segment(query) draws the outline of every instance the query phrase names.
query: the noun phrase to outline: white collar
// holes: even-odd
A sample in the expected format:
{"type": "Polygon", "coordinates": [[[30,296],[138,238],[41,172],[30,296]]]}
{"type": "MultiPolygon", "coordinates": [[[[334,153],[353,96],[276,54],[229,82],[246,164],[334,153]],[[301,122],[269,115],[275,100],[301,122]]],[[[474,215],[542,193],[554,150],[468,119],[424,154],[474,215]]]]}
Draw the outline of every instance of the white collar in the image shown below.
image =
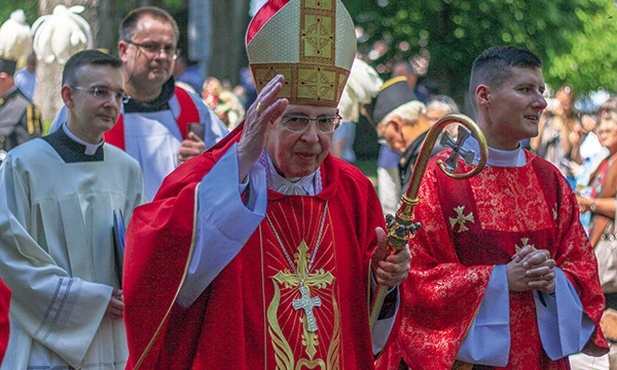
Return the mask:
{"type": "Polygon", "coordinates": [[[300,195],[307,195],[314,196],[322,191],[322,187],[321,176],[319,168],[311,174],[300,178],[288,179],[282,176],[277,172],[272,160],[266,150],[264,150],[258,161],[266,170],[266,175],[268,188],[285,194],[300,195]],[[294,189],[298,189],[300,188],[304,191],[301,193],[295,192],[294,189]]]}
{"type": "MultiPolygon", "coordinates": [[[[513,150],[504,150],[488,147],[488,157],[486,165],[494,167],[522,167],[526,165],[526,157],[525,152],[520,144],[519,144],[517,148],[513,150]]],[[[463,148],[474,152],[474,163],[478,164],[480,156],[479,146],[477,140],[473,137],[470,136],[463,145],[463,148]]]]}
{"type": "Polygon", "coordinates": [[[99,142],[101,143],[96,144],[92,144],[84,141],[79,138],[72,133],[68,127],[66,123],[61,126],[63,130],[70,139],[84,146],[85,146],[84,154],[89,155],[94,155],[100,146],[101,147],[104,143],[104,141],[99,142]]]}

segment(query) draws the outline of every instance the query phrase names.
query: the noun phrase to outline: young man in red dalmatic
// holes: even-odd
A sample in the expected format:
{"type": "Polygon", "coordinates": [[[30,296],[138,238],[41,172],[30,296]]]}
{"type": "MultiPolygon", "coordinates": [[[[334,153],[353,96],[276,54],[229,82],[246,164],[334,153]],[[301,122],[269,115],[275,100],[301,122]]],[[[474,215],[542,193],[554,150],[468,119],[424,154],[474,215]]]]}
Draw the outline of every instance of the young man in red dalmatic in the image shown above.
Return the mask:
{"type": "Polygon", "coordinates": [[[372,369],[374,357],[384,346],[394,323],[398,302],[397,289],[392,289],[372,333],[369,327],[368,302],[375,283],[395,287],[406,277],[410,258],[409,249],[388,257],[383,252],[386,244],[381,207],[371,182],[356,168],[328,154],[333,133],[340,121],[337,105],[355,55],[355,34],[352,20],[340,1],[270,0],[255,17],[247,34],[247,51],[259,93],[256,103],[248,110],[245,122],[212,150],[185,163],[167,178],[153,202],[137,209],[128,228],[124,286],[127,332],[130,354],[129,369],[274,369],[319,368],[372,369]]]}
{"type": "MultiPolygon", "coordinates": [[[[401,308],[401,323],[396,341],[378,361],[378,369],[390,369],[408,366],[413,369],[521,369],[530,370],[569,369],[568,355],[582,351],[597,356],[607,353],[607,344],[598,326],[604,307],[604,298],[599,284],[596,260],[591,246],[580,223],[577,201],[564,178],[554,166],[521,147],[519,141],[537,135],[538,120],[547,103],[542,95],[545,88],[540,58],[526,49],[500,45],[487,50],[476,59],[471,75],[470,94],[474,99],[478,122],[489,146],[487,165],[477,176],[467,180],[455,180],[446,176],[435,163],[445,155],[440,154],[430,162],[418,195],[420,202],[414,210],[416,220],[422,222],[422,227],[410,244],[413,257],[409,277],[401,286],[404,304],[401,308]]],[[[463,150],[477,150],[477,142],[470,138],[463,146],[463,150]]]]}

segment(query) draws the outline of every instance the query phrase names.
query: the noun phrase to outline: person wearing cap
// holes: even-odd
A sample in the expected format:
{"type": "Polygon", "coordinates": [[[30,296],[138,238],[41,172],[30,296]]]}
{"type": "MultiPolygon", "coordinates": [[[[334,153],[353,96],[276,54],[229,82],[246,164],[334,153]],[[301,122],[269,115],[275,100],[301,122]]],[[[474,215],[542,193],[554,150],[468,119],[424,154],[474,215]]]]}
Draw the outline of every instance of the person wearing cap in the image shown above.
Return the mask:
{"type": "Polygon", "coordinates": [[[207,153],[186,163],[168,176],[154,201],[137,209],[127,231],[124,290],[130,358],[128,368],[159,369],[236,369],[317,368],[373,369],[374,356],[383,349],[396,316],[398,288],[390,290],[373,330],[369,327],[368,304],[375,283],[394,288],[405,278],[410,260],[408,249],[386,257],[384,222],[377,195],[369,179],[352,165],[328,154],[333,133],[340,119],[336,108],[356,52],[354,25],[341,1],[306,2],[298,0],[267,2],[252,20],[247,33],[247,51],[259,93],[243,124],[207,153]]]}
{"type": "Polygon", "coordinates": [[[114,243],[114,228],[120,233],[124,227],[120,214],[128,221],[134,208],[144,202],[142,177],[138,162],[117,148],[104,143],[102,135],[114,125],[126,95],[119,59],[96,50],[84,50],[73,55],[64,66],[61,91],[63,101],[69,109],[68,122],[55,132],[21,145],[9,152],[0,170],[0,268],[0,276],[12,290],[10,320],[11,330],[7,354],[0,369],[123,369],[128,357],[124,324],[121,284],[122,250],[120,239],[114,243]]]}
{"type": "MultiPolygon", "coordinates": [[[[152,200],[164,178],[178,166],[194,156],[201,154],[206,148],[210,147],[228,133],[227,128],[205,104],[198,95],[175,85],[173,75],[175,61],[181,51],[177,47],[179,36],[178,24],[169,13],[157,7],[146,6],[135,9],[128,13],[121,22],[118,49],[119,55],[123,63],[123,72],[127,92],[131,97],[124,105],[116,126],[105,134],[105,141],[124,150],[140,163],[144,176],[147,199],[152,200]]],[[[66,108],[63,107],[54,119],[50,132],[59,128],[66,120],[66,108]]]]}
{"type": "MultiPolygon", "coordinates": [[[[512,46],[496,46],[486,50],[474,60],[469,89],[477,115],[477,125],[484,135],[489,149],[486,164],[478,175],[467,179],[452,179],[439,168],[438,161],[446,159],[450,152],[443,152],[430,160],[418,193],[418,203],[414,209],[414,219],[423,224],[410,243],[413,257],[408,278],[402,284],[401,323],[395,341],[378,361],[378,369],[519,369],[540,370],[569,368],[568,355],[582,351],[598,356],[607,353],[608,347],[599,325],[605,302],[600,286],[594,252],[579,221],[578,204],[564,177],[550,163],[520,146],[520,140],[537,135],[538,122],[547,103],[542,95],[545,88],[541,59],[529,50],[512,46]]],[[[480,160],[477,140],[469,138],[456,150],[462,154],[474,151],[475,165],[480,160]]],[[[459,170],[469,172],[471,167],[458,157],[459,170]]]]}
{"type": "Polygon", "coordinates": [[[15,85],[14,77],[17,61],[0,58],[0,151],[7,152],[14,148],[18,145],[37,137],[40,137],[42,133],[42,127],[40,111],[26,95],[15,85]]]}
{"type": "MultiPolygon", "coordinates": [[[[431,124],[428,119],[426,106],[422,102],[417,100],[417,96],[409,86],[407,80],[402,77],[396,77],[385,82],[382,86],[378,95],[366,108],[367,112],[376,126],[378,135],[385,141],[389,149],[393,150],[400,156],[397,171],[398,176],[394,179],[398,191],[395,195],[397,201],[395,211],[398,207],[400,198],[410,180],[416,160],[431,124]]],[[[438,153],[442,148],[437,144],[433,150],[433,154],[438,153]]]]}

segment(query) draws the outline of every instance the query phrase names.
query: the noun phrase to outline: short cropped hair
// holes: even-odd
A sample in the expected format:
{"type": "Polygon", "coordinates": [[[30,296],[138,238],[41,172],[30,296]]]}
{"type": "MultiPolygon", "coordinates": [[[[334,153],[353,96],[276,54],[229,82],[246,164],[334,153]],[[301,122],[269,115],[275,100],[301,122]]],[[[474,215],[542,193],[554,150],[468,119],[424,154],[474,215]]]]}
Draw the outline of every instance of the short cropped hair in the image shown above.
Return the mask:
{"type": "Polygon", "coordinates": [[[122,61],[116,57],[94,49],[88,49],[75,53],[66,63],[63,70],[62,79],[62,85],[76,85],[79,75],[78,71],[83,67],[89,65],[104,66],[108,66],[119,69],[122,67],[122,61]]]}
{"type": "Polygon", "coordinates": [[[135,36],[137,24],[140,18],[145,15],[149,15],[155,18],[170,24],[174,32],[176,44],[179,39],[179,29],[176,21],[168,12],[160,8],[151,6],[145,6],[133,10],[127,14],[121,22],[119,29],[119,34],[120,40],[129,41],[135,36]]]}
{"type": "MultiPolygon", "coordinates": [[[[542,68],[542,62],[541,58],[529,50],[524,48],[513,46],[494,46],[486,50],[476,58],[473,64],[470,81],[469,90],[470,97],[474,97],[477,87],[481,84],[485,84],[491,86],[498,86],[511,76],[515,67],[526,68],[542,68]]],[[[476,101],[472,98],[474,108],[476,108],[476,101]]]]}

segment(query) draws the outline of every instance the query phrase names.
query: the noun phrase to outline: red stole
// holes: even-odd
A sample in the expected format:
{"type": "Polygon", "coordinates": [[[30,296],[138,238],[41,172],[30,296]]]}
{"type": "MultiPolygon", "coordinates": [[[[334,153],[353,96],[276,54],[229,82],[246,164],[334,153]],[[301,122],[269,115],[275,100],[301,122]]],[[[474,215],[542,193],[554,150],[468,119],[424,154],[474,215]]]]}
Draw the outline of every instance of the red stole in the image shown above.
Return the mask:
{"type": "Polygon", "coordinates": [[[8,343],[9,337],[10,328],[9,319],[9,311],[11,292],[9,288],[0,279],[0,363],[2,363],[8,343]]]}
{"type": "MultiPolygon", "coordinates": [[[[186,138],[187,134],[188,134],[187,129],[188,124],[201,122],[200,121],[199,113],[196,106],[188,92],[181,88],[176,86],[174,93],[178,101],[180,108],[180,114],[177,119],[178,127],[183,138],[186,138]]],[[[112,129],[106,132],[104,136],[106,142],[119,148],[125,151],[124,123],[123,114],[121,113],[118,118],[117,122],[112,129]]]]}

